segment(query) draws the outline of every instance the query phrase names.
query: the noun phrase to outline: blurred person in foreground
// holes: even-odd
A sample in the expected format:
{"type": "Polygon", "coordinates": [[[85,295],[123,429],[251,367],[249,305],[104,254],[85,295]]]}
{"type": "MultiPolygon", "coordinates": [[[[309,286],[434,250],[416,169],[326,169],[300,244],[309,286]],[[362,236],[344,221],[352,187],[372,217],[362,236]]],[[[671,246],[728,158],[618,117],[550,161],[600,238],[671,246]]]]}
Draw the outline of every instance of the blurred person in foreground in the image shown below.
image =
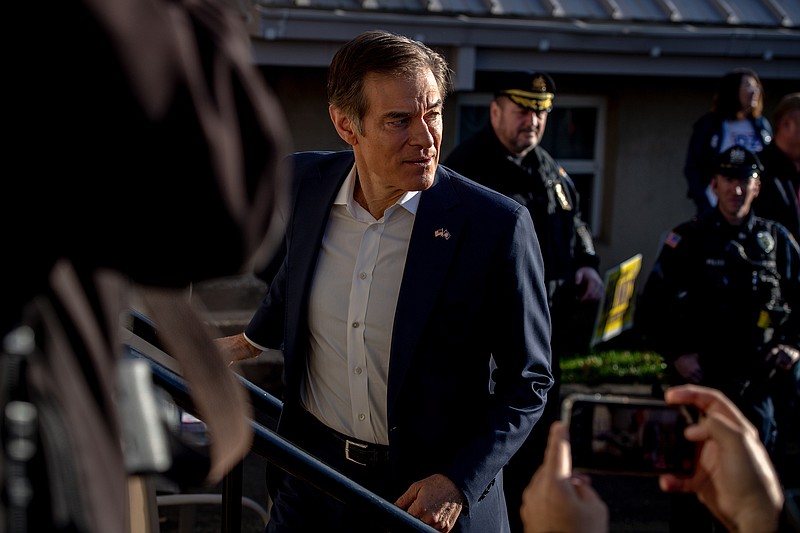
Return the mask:
{"type": "MultiPolygon", "coordinates": [[[[37,21],[38,38],[58,49],[65,59],[44,65],[28,50],[11,54],[9,71],[14,74],[3,124],[10,133],[7,164],[16,170],[4,179],[4,199],[13,204],[2,210],[4,269],[1,332],[5,336],[1,361],[0,406],[25,413],[35,430],[20,436],[18,420],[4,419],[0,463],[0,531],[26,531],[114,533],[129,531],[142,509],[130,508],[128,476],[166,472],[129,470],[131,447],[123,444],[123,425],[140,414],[121,410],[119,371],[125,351],[123,326],[134,291],[142,295],[166,350],[180,362],[194,402],[210,433],[210,463],[198,461],[190,475],[214,485],[249,452],[252,435],[244,390],[226,366],[199,316],[188,304],[185,289],[193,282],[248,271],[272,254],[265,238],[275,228],[271,222],[286,173],[282,161],[289,146],[283,113],[250,58],[247,32],[239,12],[214,0],[87,0],[52,4],[43,18],[38,6],[22,3],[9,7],[13,21],[37,21]]],[[[187,482],[177,471],[176,483],[187,482]]]]}
{"type": "MultiPolygon", "coordinates": [[[[282,348],[285,362],[285,397],[278,432],[356,482],[440,531],[505,533],[509,528],[503,492],[503,466],[520,446],[540,416],[551,384],[548,313],[541,256],[529,212],[517,203],[438,165],[442,135],[442,112],[451,74],[443,57],[418,41],[384,31],[368,31],[355,37],[335,52],[328,75],[329,112],[334,128],[351,149],[338,152],[307,152],[293,155],[294,198],[287,229],[285,260],[244,333],[217,340],[234,361],[256,356],[265,348],[282,348]]],[[[350,533],[384,531],[376,518],[350,508],[306,482],[268,465],[267,481],[273,501],[267,532],[346,531],[350,533]]]]}
{"type": "Polygon", "coordinates": [[[753,209],[758,216],[779,222],[792,233],[796,240],[800,239],[800,92],[785,95],[778,104],[772,116],[774,128],[774,140],[760,152],[758,156],[764,168],[761,179],[761,191],[753,203],[753,209]]]}
{"type": "Polygon", "coordinates": [[[536,468],[542,462],[550,423],[560,417],[560,362],[563,357],[587,350],[599,302],[603,292],[603,281],[598,271],[599,261],[588,224],[583,220],[577,188],[568,174],[540,144],[555,100],[555,84],[548,74],[540,72],[515,72],[499,76],[495,83],[495,94],[489,108],[489,123],[480,131],[457,146],[442,164],[519,202],[529,210],[542,251],[545,270],[545,278],[552,325],[551,347],[553,372],[555,379],[544,414],[523,447],[512,459],[505,471],[506,494],[513,532],[521,528],[516,511],[519,507],[522,492],[536,468]]]}
{"type": "MultiPolygon", "coordinates": [[[[784,491],[756,429],[725,395],[714,389],[693,385],[683,385],[668,389],[665,394],[666,403],[692,405],[702,412],[700,420],[683,431],[687,439],[701,446],[694,475],[683,477],[667,474],[659,476],[659,485],[664,492],[693,493],[730,532],[790,533],[800,531],[797,490],[784,491]]],[[[537,471],[524,493],[521,515],[525,533],[606,533],[609,529],[607,506],[592,487],[588,476],[573,473],[568,430],[560,421],[552,424],[544,463],[537,471]]]]}
{"type": "Polygon", "coordinates": [[[736,68],[726,73],[718,80],[717,87],[712,98],[711,108],[693,124],[685,158],[684,173],[687,185],[687,196],[694,201],[696,208],[696,215],[701,216],[713,210],[717,203],[717,198],[711,186],[715,161],[718,155],[734,146],[741,146],[757,154],[772,142],[772,126],[767,118],[763,116],[764,98],[764,89],[760,79],[756,72],[747,68],[736,68]]]}

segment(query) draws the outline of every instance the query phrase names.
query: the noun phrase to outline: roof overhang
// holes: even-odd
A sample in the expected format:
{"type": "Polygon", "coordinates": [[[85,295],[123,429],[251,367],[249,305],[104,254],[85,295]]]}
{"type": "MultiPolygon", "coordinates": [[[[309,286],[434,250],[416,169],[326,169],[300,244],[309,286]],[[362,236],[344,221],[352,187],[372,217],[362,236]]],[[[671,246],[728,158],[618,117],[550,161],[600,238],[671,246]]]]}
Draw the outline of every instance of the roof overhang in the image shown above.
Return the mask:
{"type": "Polygon", "coordinates": [[[800,31],[794,28],[722,27],[687,24],[662,24],[554,19],[488,18],[466,16],[416,15],[364,11],[322,10],[261,7],[258,12],[258,23],[252,25],[254,59],[260,65],[327,67],[337,48],[362,31],[379,28],[409,36],[440,50],[446,55],[456,74],[456,89],[471,90],[476,71],[514,70],[521,64],[536,64],[538,69],[559,73],[704,77],[742,66],[753,68],[765,79],[800,79],[800,31]]]}

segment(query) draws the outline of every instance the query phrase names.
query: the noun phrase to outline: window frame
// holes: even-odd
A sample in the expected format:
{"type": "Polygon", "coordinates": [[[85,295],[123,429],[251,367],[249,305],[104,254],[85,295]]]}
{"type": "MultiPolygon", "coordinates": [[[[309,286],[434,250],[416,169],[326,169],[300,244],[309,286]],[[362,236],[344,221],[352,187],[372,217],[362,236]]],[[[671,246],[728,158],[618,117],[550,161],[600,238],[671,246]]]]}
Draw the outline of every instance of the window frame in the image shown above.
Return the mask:
{"type": "MultiPolygon", "coordinates": [[[[600,227],[602,218],[605,162],[604,157],[606,147],[607,101],[606,97],[598,95],[579,95],[559,94],[555,100],[555,104],[559,109],[578,108],[592,108],[596,110],[596,119],[594,135],[593,159],[559,158],[555,154],[551,154],[569,175],[592,175],[589,220],[585,221],[590,225],[594,238],[601,234],[600,227]]],[[[489,105],[493,98],[493,93],[467,93],[459,96],[456,113],[456,145],[461,142],[461,129],[464,107],[484,107],[487,111],[487,118],[489,105]]]]}

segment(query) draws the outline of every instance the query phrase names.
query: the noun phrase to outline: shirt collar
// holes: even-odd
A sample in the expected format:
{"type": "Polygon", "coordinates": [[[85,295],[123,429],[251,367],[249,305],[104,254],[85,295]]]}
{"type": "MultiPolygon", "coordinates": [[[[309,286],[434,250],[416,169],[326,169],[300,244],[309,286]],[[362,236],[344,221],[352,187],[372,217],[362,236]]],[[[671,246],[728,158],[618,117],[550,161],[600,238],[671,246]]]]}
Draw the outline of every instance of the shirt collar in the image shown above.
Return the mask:
{"type": "MultiPolygon", "coordinates": [[[[350,213],[354,217],[355,202],[353,198],[353,194],[356,181],[356,168],[354,164],[334,199],[334,205],[344,205],[350,213]]],[[[394,204],[402,207],[412,214],[416,214],[420,198],[420,191],[408,191],[394,204]]]]}

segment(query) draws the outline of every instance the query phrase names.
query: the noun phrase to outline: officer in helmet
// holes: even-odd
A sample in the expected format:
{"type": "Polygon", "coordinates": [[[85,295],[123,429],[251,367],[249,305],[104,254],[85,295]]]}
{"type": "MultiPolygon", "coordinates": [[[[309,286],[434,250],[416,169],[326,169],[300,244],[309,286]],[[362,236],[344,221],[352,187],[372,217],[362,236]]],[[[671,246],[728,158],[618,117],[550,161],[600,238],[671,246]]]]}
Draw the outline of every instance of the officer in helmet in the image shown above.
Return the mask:
{"type": "Polygon", "coordinates": [[[800,465],[797,454],[798,387],[800,370],[800,249],[791,234],[780,223],[756,217],[750,206],[759,193],[762,168],[757,155],[736,145],[716,158],[711,187],[719,200],[715,210],[700,218],[681,224],[668,233],[642,294],[637,319],[648,343],[666,359],[673,383],[695,383],[720,389],[744,412],[759,431],[762,441],[771,452],[784,484],[796,484],[800,465]]]}

